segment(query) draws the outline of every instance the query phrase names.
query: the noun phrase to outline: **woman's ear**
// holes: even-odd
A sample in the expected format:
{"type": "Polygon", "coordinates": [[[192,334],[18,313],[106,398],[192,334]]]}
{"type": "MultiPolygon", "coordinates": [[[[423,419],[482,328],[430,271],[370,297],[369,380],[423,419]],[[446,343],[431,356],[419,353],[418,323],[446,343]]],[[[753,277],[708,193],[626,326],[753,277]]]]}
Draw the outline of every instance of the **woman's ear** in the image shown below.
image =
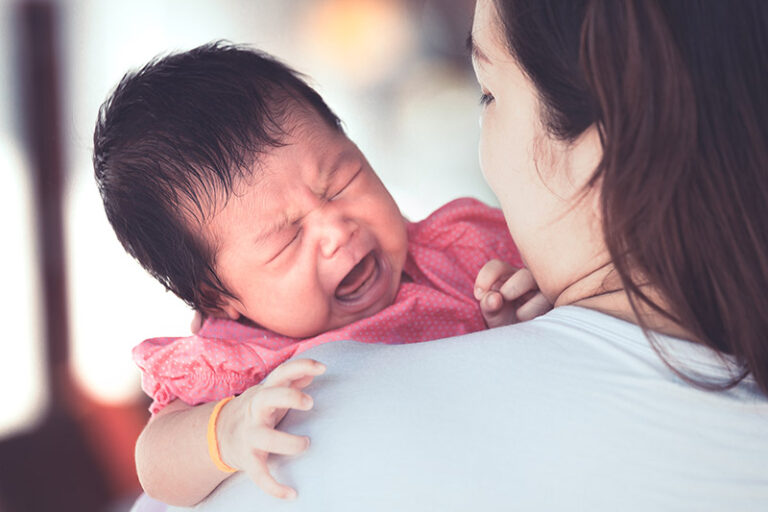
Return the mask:
{"type": "Polygon", "coordinates": [[[582,189],[593,177],[596,169],[603,157],[603,149],[598,128],[595,124],[591,124],[570,146],[571,151],[569,168],[572,178],[577,190],[582,189]]]}

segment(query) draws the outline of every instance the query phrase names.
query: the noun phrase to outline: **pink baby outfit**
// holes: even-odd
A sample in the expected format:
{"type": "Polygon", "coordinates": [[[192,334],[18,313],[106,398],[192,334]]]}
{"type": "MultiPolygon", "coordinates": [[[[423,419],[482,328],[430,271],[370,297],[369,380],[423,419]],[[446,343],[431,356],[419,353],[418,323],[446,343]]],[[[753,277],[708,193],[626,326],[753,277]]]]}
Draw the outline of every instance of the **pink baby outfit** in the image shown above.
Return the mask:
{"type": "Polygon", "coordinates": [[[150,409],[153,414],[177,398],[190,405],[209,402],[240,393],[259,382],[276,367],[294,355],[319,344],[343,340],[395,344],[433,340],[477,331],[486,328],[473,293],[474,281],[479,270],[490,259],[496,258],[521,267],[521,260],[509,234],[502,212],[473,199],[465,198],[450,202],[422,221],[408,224],[408,253],[404,269],[406,275],[393,304],[374,315],[337,329],[306,339],[289,338],[255,326],[229,320],[208,318],[197,335],[183,338],[155,338],[144,341],[133,350],[133,358],[142,371],[142,389],[154,399],[150,409]]]}

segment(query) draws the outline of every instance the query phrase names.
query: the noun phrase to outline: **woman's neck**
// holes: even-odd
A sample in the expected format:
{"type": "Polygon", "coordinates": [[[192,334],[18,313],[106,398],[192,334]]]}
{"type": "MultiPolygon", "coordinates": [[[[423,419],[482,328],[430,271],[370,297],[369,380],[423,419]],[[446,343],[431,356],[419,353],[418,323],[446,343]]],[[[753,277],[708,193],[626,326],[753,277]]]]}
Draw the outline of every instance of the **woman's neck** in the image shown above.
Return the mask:
{"type": "MultiPolygon", "coordinates": [[[[635,324],[640,324],[640,319],[633,309],[626,292],[614,267],[610,263],[604,265],[585,275],[563,290],[554,302],[554,306],[571,305],[583,307],[601,312],[635,324]]],[[[654,310],[638,299],[635,302],[645,326],[656,332],[679,338],[693,340],[691,334],[680,325],[654,310]]],[[[670,311],[669,306],[659,293],[655,292],[650,286],[640,286],[644,293],[665,311],[670,311]]]]}

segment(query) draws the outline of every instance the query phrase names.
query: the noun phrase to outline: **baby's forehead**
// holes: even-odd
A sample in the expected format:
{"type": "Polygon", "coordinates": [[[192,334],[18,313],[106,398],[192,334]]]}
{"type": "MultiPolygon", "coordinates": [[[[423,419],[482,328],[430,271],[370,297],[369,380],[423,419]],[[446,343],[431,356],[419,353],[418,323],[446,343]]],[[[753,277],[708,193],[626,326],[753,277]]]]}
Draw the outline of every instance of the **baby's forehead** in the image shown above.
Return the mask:
{"type": "Polygon", "coordinates": [[[332,125],[326,120],[312,107],[297,101],[288,112],[284,114],[284,121],[281,125],[282,135],[281,141],[290,143],[307,142],[311,142],[321,138],[336,137],[341,136],[346,137],[340,126],[332,125]]]}
{"type": "Polygon", "coordinates": [[[347,137],[341,128],[330,125],[315,112],[298,111],[292,117],[291,121],[282,125],[283,132],[279,140],[279,145],[254,155],[251,176],[252,180],[257,181],[261,178],[278,175],[299,166],[312,170],[320,171],[323,166],[331,163],[341,155],[349,153],[356,148],[347,137]]]}
{"type": "Polygon", "coordinates": [[[305,115],[295,118],[293,123],[286,126],[277,146],[264,149],[252,155],[245,169],[237,173],[233,173],[231,188],[226,195],[225,200],[229,200],[232,195],[239,196],[246,194],[272,194],[285,182],[284,178],[317,181],[321,181],[333,174],[333,170],[337,164],[355,159],[359,156],[356,148],[341,130],[331,126],[317,116],[305,115]]]}
{"type": "Polygon", "coordinates": [[[280,183],[287,176],[322,180],[325,168],[333,168],[335,161],[346,156],[351,157],[353,152],[357,157],[357,150],[340,127],[332,125],[327,121],[311,106],[298,101],[289,101],[285,106],[286,110],[279,113],[280,123],[278,127],[280,133],[269,134],[277,143],[273,146],[260,148],[246,157],[241,168],[230,170],[231,179],[228,185],[216,184],[203,192],[210,199],[205,217],[213,217],[228,204],[233,196],[251,195],[256,198],[262,194],[265,198],[279,192],[280,183]]]}

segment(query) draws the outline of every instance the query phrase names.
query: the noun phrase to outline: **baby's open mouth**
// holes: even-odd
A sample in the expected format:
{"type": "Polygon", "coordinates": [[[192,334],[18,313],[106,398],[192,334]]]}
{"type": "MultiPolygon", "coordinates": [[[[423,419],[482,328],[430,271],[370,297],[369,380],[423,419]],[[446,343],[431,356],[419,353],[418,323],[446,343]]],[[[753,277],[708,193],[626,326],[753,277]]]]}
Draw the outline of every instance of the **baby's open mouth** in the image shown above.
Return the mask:
{"type": "Polygon", "coordinates": [[[370,284],[374,282],[379,270],[374,252],[370,252],[352,268],[352,270],[346,275],[337,288],[335,294],[336,298],[345,301],[353,301],[363,296],[370,287],[370,284]]]}

